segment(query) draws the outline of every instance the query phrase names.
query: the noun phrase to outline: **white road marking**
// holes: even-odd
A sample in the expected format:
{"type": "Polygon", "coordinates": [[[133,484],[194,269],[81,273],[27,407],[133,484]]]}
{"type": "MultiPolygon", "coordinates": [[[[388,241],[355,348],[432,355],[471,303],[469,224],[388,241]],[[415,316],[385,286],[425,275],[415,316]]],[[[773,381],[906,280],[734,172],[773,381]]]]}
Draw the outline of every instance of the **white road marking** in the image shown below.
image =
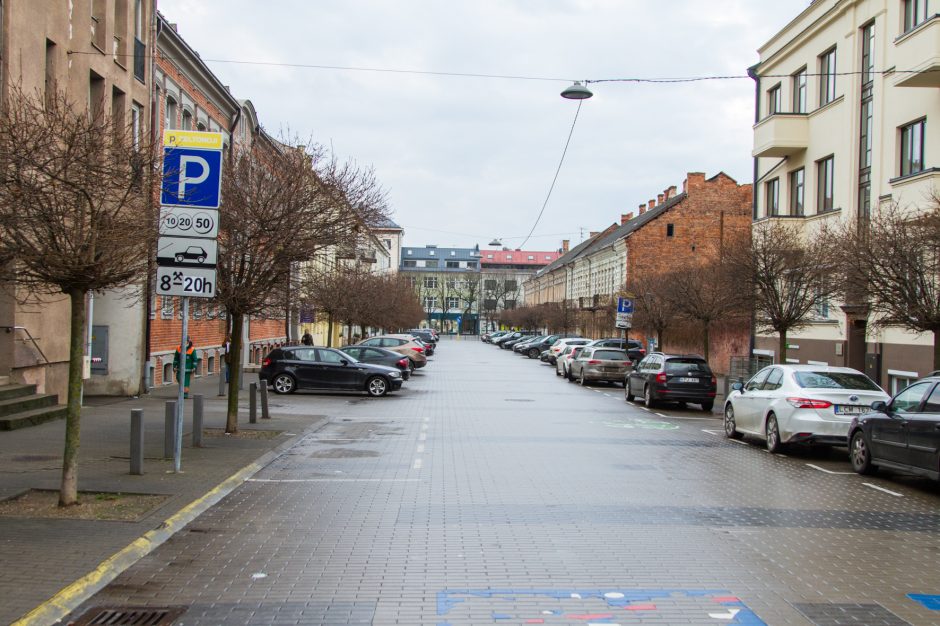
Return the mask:
{"type": "Polygon", "coordinates": [[[813,464],[807,463],[806,465],[809,467],[828,474],[837,475],[851,475],[855,472],[839,472],[828,470],[813,464]]]}
{"type": "Polygon", "coordinates": [[[734,439],[730,439],[730,441],[742,445],[749,445],[748,443],[740,440],[734,439]]]}
{"type": "Polygon", "coordinates": [[[420,441],[426,441],[427,437],[427,434],[423,432],[419,434],[418,439],[420,441]]]}
{"type": "Polygon", "coordinates": [[[607,397],[612,397],[611,394],[607,393],[603,393],[604,396],[607,397]]]}
{"type": "Polygon", "coordinates": [[[381,478],[321,478],[299,479],[263,479],[252,478],[245,482],[270,483],[306,483],[329,482],[418,482],[422,479],[403,479],[391,478],[387,479],[381,478]]]}
{"type": "Polygon", "coordinates": [[[660,417],[664,418],[671,417],[657,412],[654,414],[660,417]]]}
{"type": "Polygon", "coordinates": [[[701,417],[683,416],[679,416],[670,415],[666,416],[671,419],[686,420],[704,420],[708,421],[722,419],[718,416],[712,417],[701,417]]]}
{"type": "Polygon", "coordinates": [[[718,436],[724,433],[722,432],[724,431],[716,431],[704,429],[702,429],[702,432],[713,435],[718,436]]]}
{"type": "Polygon", "coordinates": [[[648,412],[651,410],[646,407],[642,406],[641,406],[637,408],[639,408],[643,410],[648,412]]]}
{"type": "Polygon", "coordinates": [[[425,445],[421,444],[420,443],[417,447],[416,452],[419,453],[419,454],[424,452],[425,450],[425,445]]]}
{"type": "Polygon", "coordinates": [[[888,494],[897,497],[904,497],[903,494],[889,490],[879,486],[867,482],[862,484],[866,486],[888,494]]]}
{"type": "Polygon", "coordinates": [[[734,619],[736,615],[740,612],[740,609],[730,608],[727,613],[709,613],[709,617],[713,619],[717,619],[728,620],[734,619]]]}
{"type": "Polygon", "coordinates": [[[416,459],[414,462],[413,469],[418,470],[416,469],[421,469],[423,464],[422,459],[416,459]]]}

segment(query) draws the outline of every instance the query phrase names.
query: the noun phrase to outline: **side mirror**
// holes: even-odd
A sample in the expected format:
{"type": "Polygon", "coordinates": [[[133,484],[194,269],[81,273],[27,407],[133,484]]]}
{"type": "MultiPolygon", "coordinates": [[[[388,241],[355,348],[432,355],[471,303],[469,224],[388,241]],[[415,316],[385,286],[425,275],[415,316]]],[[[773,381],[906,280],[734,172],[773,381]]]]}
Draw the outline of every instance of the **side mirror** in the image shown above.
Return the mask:
{"type": "Polygon", "coordinates": [[[887,414],[889,413],[888,406],[886,402],[882,400],[878,400],[871,404],[871,409],[876,412],[879,412],[887,414]]]}
{"type": "Polygon", "coordinates": [[[341,359],[341,362],[343,366],[347,366],[349,365],[349,361],[346,359],[341,359]]]}
{"type": "Polygon", "coordinates": [[[739,382],[736,382],[731,385],[731,390],[734,391],[739,391],[743,392],[744,387],[743,383],[739,382]]]}

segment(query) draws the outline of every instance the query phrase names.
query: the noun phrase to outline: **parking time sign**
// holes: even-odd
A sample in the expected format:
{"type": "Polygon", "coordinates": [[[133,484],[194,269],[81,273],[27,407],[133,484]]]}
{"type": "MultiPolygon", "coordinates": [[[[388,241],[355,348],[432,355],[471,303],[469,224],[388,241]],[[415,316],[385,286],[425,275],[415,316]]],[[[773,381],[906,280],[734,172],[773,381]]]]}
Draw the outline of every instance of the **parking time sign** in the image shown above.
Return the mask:
{"type": "Polygon", "coordinates": [[[207,208],[218,208],[220,203],[222,151],[171,147],[164,150],[163,173],[161,204],[168,205],[207,208]]]}

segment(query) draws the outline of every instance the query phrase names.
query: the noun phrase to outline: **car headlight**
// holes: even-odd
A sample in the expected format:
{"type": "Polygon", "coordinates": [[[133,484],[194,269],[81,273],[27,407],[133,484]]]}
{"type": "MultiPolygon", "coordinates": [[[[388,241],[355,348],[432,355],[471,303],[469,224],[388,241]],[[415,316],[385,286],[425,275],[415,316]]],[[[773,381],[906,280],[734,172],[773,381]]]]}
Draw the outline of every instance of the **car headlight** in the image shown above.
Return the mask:
{"type": "Polygon", "coordinates": [[[397,378],[401,376],[401,373],[397,371],[391,371],[393,372],[389,372],[390,377],[395,378],[397,378]]]}

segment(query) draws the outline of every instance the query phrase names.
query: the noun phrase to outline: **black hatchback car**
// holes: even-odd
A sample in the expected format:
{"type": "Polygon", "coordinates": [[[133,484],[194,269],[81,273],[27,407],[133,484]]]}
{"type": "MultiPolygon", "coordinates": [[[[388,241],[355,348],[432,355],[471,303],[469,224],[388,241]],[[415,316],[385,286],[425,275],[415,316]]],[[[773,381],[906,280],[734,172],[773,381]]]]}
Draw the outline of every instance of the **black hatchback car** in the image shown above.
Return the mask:
{"type": "Polygon", "coordinates": [[[298,389],[364,391],[371,396],[385,396],[388,392],[400,389],[403,379],[400,371],[396,368],[361,362],[338,349],[303,346],[294,346],[274,349],[263,360],[259,378],[272,386],[275,393],[283,394],[292,393],[298,389]]]}
{"type": "Polygon", "coordinates": [[[935,480],[940,480],[940,377],[933,376],[920,380],[903,389],[888,402],[877,401],[872,404],[873,412],[853,418],[849,431],[849,457],[854,470],[861,474],[873,473],[877,468],[882,467],[926,476],[935,480]]]}
{"type": "Polygon", "coordinates": [[[645,357],[628,375],[625,384],[625,397],[628,402],[638,397],[643,398],[644,405],[650,408],[658,401],[665,401],[700,404],[704,411],[712,411],[717,389],[717,381],[707,363],[702,357],[694,355],[678,355],[655,352],[645,357]]]}
{"type": "Polygon", "coordinates": [[[409,359],[401,354],[384,348],[360,346],[359,345],[342,347],[342,352],[351,356],[359,362],[382,365],[399,369],[402,375],[403,380],[407,381],[410,377],[409,359]]]}

